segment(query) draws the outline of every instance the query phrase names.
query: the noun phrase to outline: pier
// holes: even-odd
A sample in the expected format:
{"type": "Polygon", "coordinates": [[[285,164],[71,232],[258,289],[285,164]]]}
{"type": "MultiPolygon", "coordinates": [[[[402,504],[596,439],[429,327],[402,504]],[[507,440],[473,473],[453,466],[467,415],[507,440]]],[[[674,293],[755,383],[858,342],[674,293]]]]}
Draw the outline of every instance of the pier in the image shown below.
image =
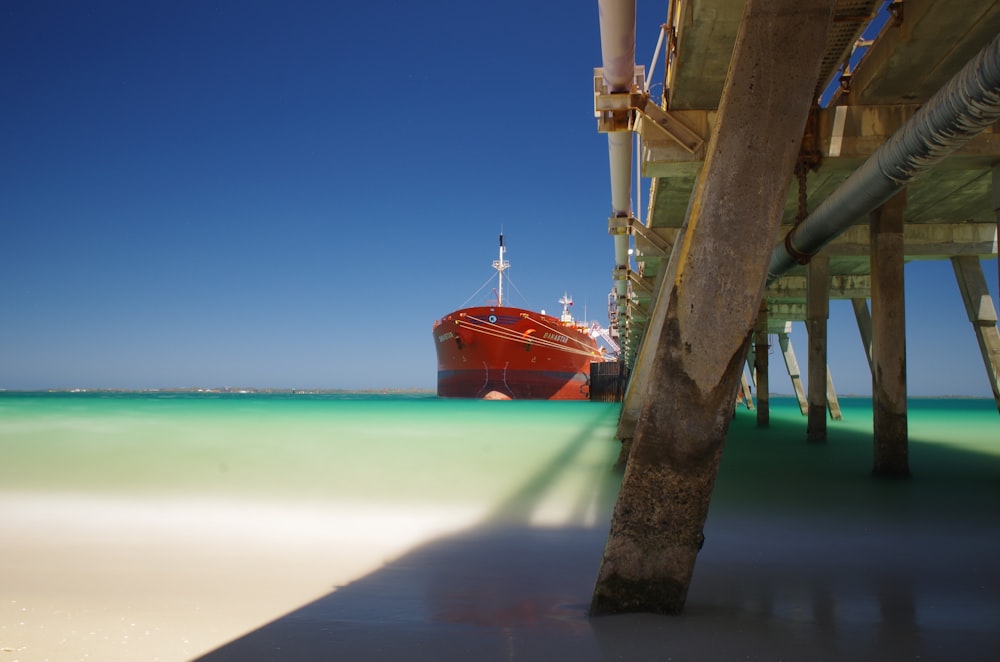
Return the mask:
{"type": "Polygon", "coordinates": [[[667,0],[659,44],[648,68],[636,63],[635,29],[657,29],[635,24],[635,0],[600,0],[602,60],[594,75],[596,125],[608,139],[616,292],[624,360],[629,373],[617,434],[629,456],[591,608],[592,615],[627,611],[682,612],[734,403],[751,395],[744,370],[749,361],[756,377],[758,427],[768,427],[768,336],[775,335],[804,416],[803,442],[825,443],[828,419],[840,416],[832,372],[826,362],[829,300],[850,299],[871,370],[874,416],[872,474],[886,478],[908,477],[904,263],[914,260],[950,260],[983,359],[984,371],[1000,410],[1000,340],[995,309],[980,261],[997,258],[997,222],[1000,198],[1000,7],[988,0],[969,0],[960,4],[913,0],[888,3],[871,0],[667,0]],[[788,331],[793,321],[806,323],[805,386],[788,331]],[[633,207],[634,166],[651,182],[644,214],[633,207]],[[660,100],[650,95],[651,81],[663,86],[660,100]]]}

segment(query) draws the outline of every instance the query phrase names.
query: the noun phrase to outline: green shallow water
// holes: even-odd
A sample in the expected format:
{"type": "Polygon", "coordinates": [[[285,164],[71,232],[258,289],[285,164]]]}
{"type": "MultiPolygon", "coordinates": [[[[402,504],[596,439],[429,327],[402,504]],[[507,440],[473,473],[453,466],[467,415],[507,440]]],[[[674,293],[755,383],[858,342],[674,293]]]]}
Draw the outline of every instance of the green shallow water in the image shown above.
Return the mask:
{"type": "Polygon", "coordinates": [[[520,487],[530,474],[558,458],[560,480],[593,481],[597,472],[606,473],[618,450],[612,439],[617,415],[616,405],[584,402],[486,402],[406,395],[309,395],[15,394],[0,394],[0,489],[8,491],[43,491],[160,494],[366,500],[495,501],[520,487]]]}
{"type": "Polygon", "coordinates": [[[828,439],[822,443],[806,442],[806,421],[791,398],[772,399],[770,427],[757,429],[755,412],[739,411],[732,424],[713,496],[712,515],[744,515],[765,512],[779,517],[804,518],[820,513],[829,526],[865,522],[867,526],[901,525],[927,517],[947,527],[969,518],[981,521],[983,512],[1000,508],[1000,418],[992,399],[915,399],[908,403],[909,456],[910,480],[878,479],[872,476],[873,456],[871,399],[865,398],[841,398],[842,421],[828,421],[828,439]]]}
{"type": "MultiPolygon", "coordinates": [[[[87,492],[109,494],[247,496],[328,499],[463,501],[496,501],[527,488],[541,476],[579,486],[605,481],[619,449],[614,437],[619,405],[583,402],[495,402],[441,399],[432,396],[351,394],[323,395],[93,394],[4,393],[0,395],[0,489],[9,492],[87,492]]],[[[751,486],[758,494],[800,487],[818,479],[855,483],[867,480],[871,464],[871,406],[868,398],[842,398],[844,421],[829,422],[827,444],[804,444],[804,421],[790,397],[771,400],[771,426],[766,430],[757,429],[755,412],[738,409],[727,444],[715,500],[727,504],[734,493],[751,486]]],[[[1000,419],[991,399],[916,399],[909,404],[910,462],[914,474],[943,478],[956,473],[993,473],[1000,453],[1000,419]]]]}

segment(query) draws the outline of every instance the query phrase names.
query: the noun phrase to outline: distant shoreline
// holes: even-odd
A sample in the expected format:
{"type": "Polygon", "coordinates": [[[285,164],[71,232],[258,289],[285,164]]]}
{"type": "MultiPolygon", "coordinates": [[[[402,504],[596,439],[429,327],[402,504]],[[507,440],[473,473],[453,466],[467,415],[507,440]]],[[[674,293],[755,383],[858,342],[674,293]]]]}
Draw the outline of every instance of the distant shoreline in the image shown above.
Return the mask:
{"type": "MultiPolygon", "coordinates": [[[[327,388],[313,389],[250,387],[177,387],[155,388],[61,388],[30,389],[0,388],[0,394],[176,394],[202,394],[209,395],[228,394],[237,395],[241,394],[308,395],[365,394],[374,395],[436,395],[436,388],[405,388],[393,387],[352,389],[348,388],[327,388]]],[[[907,400],[927,400],[931,399],[946,400],[993,400],[992,396],[986,395],[908,395],[907,400]]],[[[871,394],[844,394],[837,397],[842,399],[871,398],[871,394]]],[[[770,398],[795,398],[793,394],[771,393],[770,398]]]]}
{"type": "Polygon", "coordinates": [[[67,393],[150,394],[164,393],[169,394],[273,394],[296,395],[353,394],[357,393],[368,394],[436,394],[436,390],[427,388],[376,388],[354,389],[341,388],[329,389],[267,388],[251,387],[180,387],[176,388],[57,388],[35,389],[12,389],[0,388],[0,393],[67,393]]]}

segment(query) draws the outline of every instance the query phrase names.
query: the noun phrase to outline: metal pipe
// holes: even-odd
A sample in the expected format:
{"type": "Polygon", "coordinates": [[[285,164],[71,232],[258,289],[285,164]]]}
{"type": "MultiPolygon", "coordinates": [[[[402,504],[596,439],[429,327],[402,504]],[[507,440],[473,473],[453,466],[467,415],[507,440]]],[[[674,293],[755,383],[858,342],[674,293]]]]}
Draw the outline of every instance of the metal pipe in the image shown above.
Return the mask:
{"type": "Polygon", "coordinates": [[[631,187],[632,183],[631,168],[633,135],[628,131],[620,131],[607,133],[608,142],[611,190],[611,203],[613,215],[619,217],[628,217],[631,212],[631,187]]]}
{"type": "Polygon", "coordinates": [[[798,263],[798,258],[807,259],[849,228],[860,218],[880,206],[911,181],[967,142],[1000,118],[1000,35],[998,35],[925,104],[828,198],[800,224],[793,228],[773,251],[768,271],[768,284],[798,263]]]}
{"type": "Polygon", "coordinates": [[[662,24],[657,43],[650,66],[645,78],[644,87],[644,91],[648,93],[649,92],[650,84],[652,78],[657,64],[665,35],[667,27],[667,24],[662,24]]]}
{"type": "Polygon", "coordinates": [[[636,7],[635,0],[599,0],[599,7],[602,59],[604,78],[610,93],[625,92],[630,90],[634,74],[635,52],[635,21],[636,7]]]}
{"type": "MultiPolygon", "coordinates": [[[[599,0],[600,25],[603,73],[605,83],[610,93],[630,92],[634,80],[635,58],[635,0],[599,0]]],[[[628,217],[631,213],[630,196],[631,182],[632,132],[608,132],[609,158],[612,192],[612,211],[614,216],[628,217]]]]}
{"type": "Polygon", "coordinates": [[[637,224],[642,224],[642,186],[641,163],[641,135],[636,131],[634,142],[635,160],[635,205],[634,214],[637,224]]]}
{"type": "MultiPolygon", "coordinates": [[[[630,92],[633,83],[635,66],[635,23],[636,5],[635,0],[598,0],[599,10],[603,74],[605,83],[610,93],[630,92]]],[[[631,185],[632,137],[631,132],[608,132],[609,158],[612,192],[612,212],[615,217],[629,217],[631,213],[631,185]]],[[[616,269],[627,268],[628,262],[628,235],[614,235],[614,249],[616,269]]],[[[623,300],[627,294],[627,283],[623,279],[615,282],[618,299],[623,300]]]]}

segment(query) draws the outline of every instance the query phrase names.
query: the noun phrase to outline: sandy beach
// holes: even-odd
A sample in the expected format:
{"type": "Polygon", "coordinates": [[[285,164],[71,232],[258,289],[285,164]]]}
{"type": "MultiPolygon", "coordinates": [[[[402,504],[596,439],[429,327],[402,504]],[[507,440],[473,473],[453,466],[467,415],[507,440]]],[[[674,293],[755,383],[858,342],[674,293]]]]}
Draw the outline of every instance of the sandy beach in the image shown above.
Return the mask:
{"type": "Polygon", "coordinates": [[[0,660],[188,660],[337,588],[363,577],[412,546],[471,520],[477,513],[460,510],[381,508],[368,504],[239,503],[212,501],[149,500],[71,496],[4,495],[0,500],[0,517],[4,530],[4,543],[0,548],[0,565],[3,569],[0,608],[0,660]]]}

